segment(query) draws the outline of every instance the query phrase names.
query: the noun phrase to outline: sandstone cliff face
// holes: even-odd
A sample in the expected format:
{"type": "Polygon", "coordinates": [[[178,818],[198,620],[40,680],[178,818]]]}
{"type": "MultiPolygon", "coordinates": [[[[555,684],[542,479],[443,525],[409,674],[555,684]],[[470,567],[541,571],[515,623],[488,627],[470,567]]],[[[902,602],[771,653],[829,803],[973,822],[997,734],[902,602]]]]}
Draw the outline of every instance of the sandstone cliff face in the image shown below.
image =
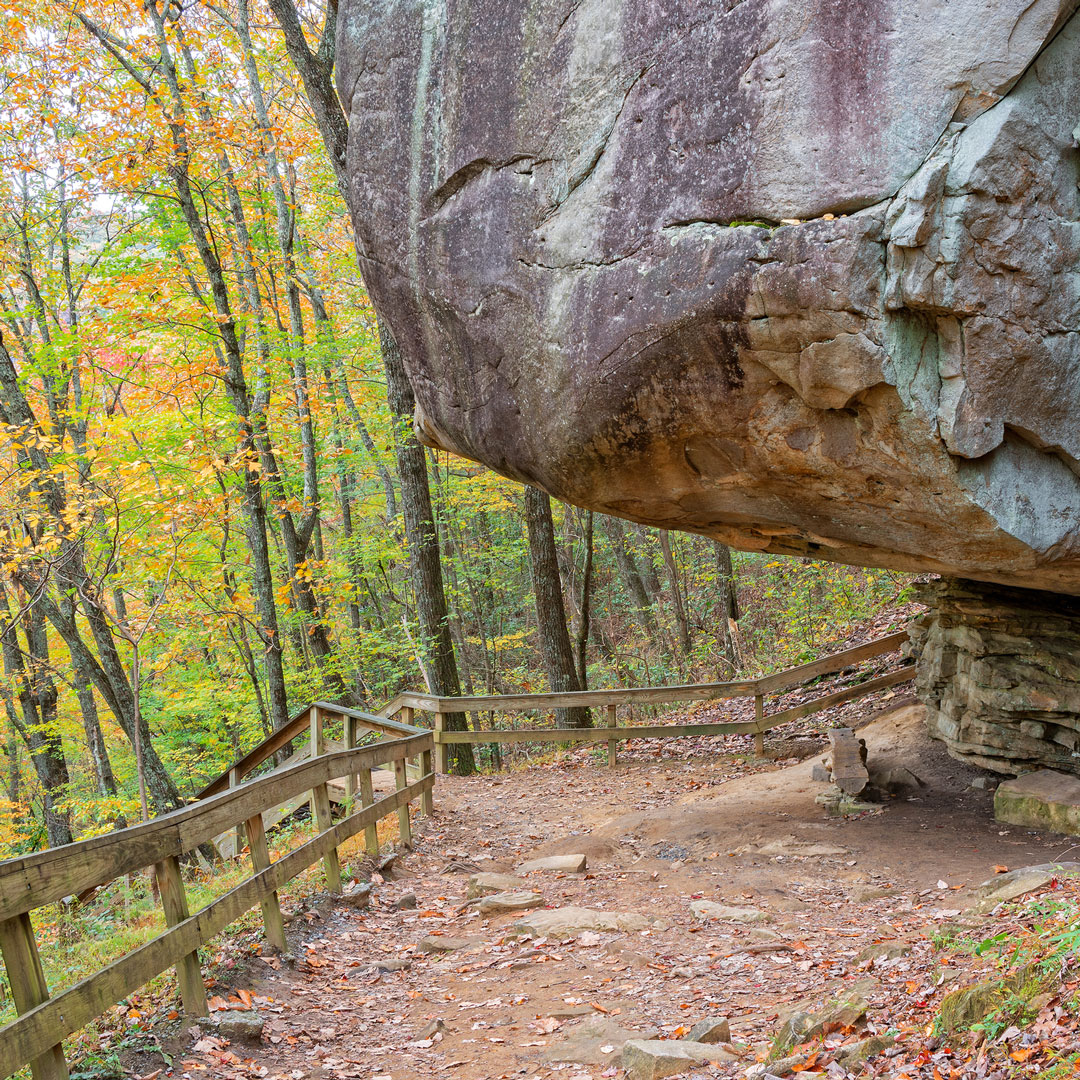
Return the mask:
{"type": "Polygon", "coordinates": [[[917,693],[926,706],[930,733],[945,742],[951,755],[999,773],[1015,774],[1042,767],[1080,773],[1080,602],[1071,597],[952,580],[920,587],[919,598],[931,609],[910,626],[911,650],[918,656],[917,693]]]}
{"type": "Polygon", "coordinates": [[[350,199],[366,281],[404,350],[425,438],[571,501],[652,524],[707,533],[741,548],[943,573],[1080,594],[1080,213],[1080,17],[1072,0],[368,0],[344,0],[338,86],[350,118],[350,199]]]}

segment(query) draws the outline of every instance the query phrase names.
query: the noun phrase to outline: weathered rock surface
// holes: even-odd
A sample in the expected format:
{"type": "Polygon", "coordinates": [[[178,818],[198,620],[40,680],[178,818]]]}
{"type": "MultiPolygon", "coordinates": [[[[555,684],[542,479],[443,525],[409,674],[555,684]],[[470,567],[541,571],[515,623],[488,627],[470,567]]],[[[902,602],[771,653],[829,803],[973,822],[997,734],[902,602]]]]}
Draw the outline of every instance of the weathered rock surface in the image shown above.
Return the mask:
{"type": "Polygon", "coordinates": [[[998,773],[1011,774],[1042,767],[1071,772],[1080,771],[1080,603],[1072,597],[951,580],[919,587],[917,594],[931,609],[909,626],[913,650],[920,656],[915,690],[926,706],[930,733],[944,741],[952,755],[998,773]]]}
{"type": "Polygon", "coordinates": [[[997,821],[1072,835],[1080,835],[1080,778],[1051,770],[1039,770],[1002,783],[995,793],[994,804],[997,821]]]}
{"type": "Polygon", "coordinates": [[[696,918],[704,920],[717,920],[744,924],[768,922],[771,918],[767,912],[754,908],[728,905],[702,899],[691,901],[690,907],[693,914],[696,918]]]}
{"type": "Polygon", "coordinates": [[[585,871],[587,866],[587,857],[583,854],[569,854],[543,857],[524,862],[517,867],[518,873],[528,873],[536,871],[547,871],[569,873],[581,873],[585,871]]]}
{"type": "Polygon", "coordinates": [[[584,931],[639,931],[649,927],[649,921],[638,913],[605,911],[570,906],[561,908],[542,911],[518,920],[509,928],[509,932],[537,937],[570,938],[584,931]]]}
{"type": "Polygon", "coordinates": [[[1075,0],[819,1],[591,0],[344,0],[337,83],[350,121],[349,194],[366,283],[404,352],[423,438],[580,504],[649,523],[707,533],[741,548],[940,573],[1080,594],[1080,245],[1076,103],[1080,98],[1080,25],[1075,0]]]}
{"type": "Polygon", "coordinates": [[[623,1046],[622,1064],[627,1080],[657,1080],[691,1070],[695,1065],[736,1060],[735,1056],[716,1045],[677,1040],[630,1040],[623,1046]]]}
{"type": "Polygon", "coordinates": [[[545,903],[544,898],[540,893],[525,891],[495,893],[482,897],[477,906],[477,910],[482,914],[497,914],[517,911],[540,907],[545,903]]]}
{"type": "Polygon", "coordinates": [[[468,880],[466,896],[469,900],[492,893],[513,891],[527,888],[528,882],[523,878],[512,875],[487,872],[483,872],[472,875],[468,880]]]}

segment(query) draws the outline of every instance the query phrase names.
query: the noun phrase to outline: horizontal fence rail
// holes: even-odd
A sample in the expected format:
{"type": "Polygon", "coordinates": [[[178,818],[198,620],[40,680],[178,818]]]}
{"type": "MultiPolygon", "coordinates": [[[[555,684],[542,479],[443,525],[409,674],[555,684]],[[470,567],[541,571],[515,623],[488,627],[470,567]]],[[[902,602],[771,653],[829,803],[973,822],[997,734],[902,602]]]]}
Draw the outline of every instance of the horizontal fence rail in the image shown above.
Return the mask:
{"type": "Polygon", "coordinates": [[[398,714],[411,724],[417,712],[431,713],[436,747],[436,772],[447,772],[449,745],[540,742],[607,742],[609,765],[617,764],[617,742],[631,739],[754,734],[756,753],[764,754],[764,732],[825,709],[914,679],[914,668],[910,665],[793,707],[766,715],[764,702],[768,696],[782,694],[815,679],[900,649],[909,639],[904,630],[791,669],[749,680],[654,687],[623,688],[555,693],[446,697],[408,692],[399,695],[380,711],[386,718],[398,714]],[[671,704],[679,702],[743,698],[755,699],[755,720],[692,724],[617,726],[618,706],[671,704]],[[529,727],[524,729],[451,731],[446,728],[447,714],[490,712],[513,713],[583,706],[606,709],[608,725],[583,728],[551,728],[529,727]]]}
{"type": "Polygon", "coordinates": [[[196,950],[251,908],[261,905],[266,939],[282,950],[286,945],[277,889],[322,859],[330,892],[342,891],[337,846],[363,831],[368,853],[378,854],[377,822],[396,813],[402,844],[411,844],[410,804],[418,800],[424,814],[432,813],[434,733],[321,701],[309,707],[207,789],[197,803],[136,826],[60,848],[0,862],[0,946],[18,1018],[0,1029],[0,1076],[7,1077],[29,1061],[35,1080],[66,1080],[68,1073],[61,1042],[166,969],[175,965],[184,1012],[196,1017],[209,1011],[196,950]],[[153,865],[167,928],[150,941],[54,997],[50,997],[31,921],[31,911],[153,865]],[[194,914],[189,911],[179,858],[232,827],[245,829],[253,875],[194,914]],[[317,829],[317,836],[272,862],[262,815],[308,792],[317,829]],[[307,731],[310,735],[308,758],[244,783],[243,776],[307,731]],[[348,794],[344,819],[332,821],[327,782],[344,777],[348,794]],[[371,769],[392,765],[396,789],[376,800],[371,779],[371,769]],[[327,717],[342,719],[346,749],[328,752],[323,730],[327,717]],[[382,737],[373,745],[356,746],[360,732],[367,730],[382,737]],[[409,783],[407,764],[416,759],[415,779],[409,783]],[[359,809],[351,801],[359,785],[359,809]]]}

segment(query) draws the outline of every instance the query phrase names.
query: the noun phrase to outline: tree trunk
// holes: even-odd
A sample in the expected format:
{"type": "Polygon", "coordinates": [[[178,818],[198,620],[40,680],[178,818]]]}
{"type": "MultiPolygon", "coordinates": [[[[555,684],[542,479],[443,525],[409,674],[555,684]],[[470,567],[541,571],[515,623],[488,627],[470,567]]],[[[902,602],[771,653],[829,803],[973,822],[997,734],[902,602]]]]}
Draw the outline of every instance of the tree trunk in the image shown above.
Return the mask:
{"type": "Polygon", "coordinates": [[[714,548],[717,562],[719,591],[719,610],[722,623],[722,638],[725,657],[734,672],[738,670],[738,655],[735,637],[735,624],[740,616],[737,582],[730,549],[727,545],[714,540],[714,548]]]}
{"type": "Polygon", "coordinates": [[[682,590],[680,586],[678,572],[668,530],[659,530],[658,537],[668,577],[680,648],[684,656],[688,655],[691,647],[689,624],[682,590]]]}
{"type": "MultiPolygon", "coordinates": [[[[581,687],[569,638],[555,543],[550,497],[539,489],[527,485],[525,492],[525,516],[528,533],[530,560],[541,654],[547,671],[551,690],[558,693],[580,691],[581,687]]],[[[590,711],[585,706],[556,710],[556,724],[560,727],[591,727],[590,711]]]]}
{"type": "Polygon", "coordinates": [[[601,514],[601,523],[613,552],[619,572],[628,595],[640,618],[643,628],[650,637],[656,637],[657,629],[649,596],[633,553],[628,544],[624,526],[621,520],[601,514]]]}
{"type": "Polygon", "coordinates": [[[5,673],[14,684],[21,711],[21,720],[12,708],[9,715],[26,744],[43,792],[43,816],[49,847],[57,847],[73,842],[69,812],[61,808],[70,779],[62,741],[57,725],[57,691],[49,672],[49,658],[45,625],[41,612],[33,605],[21,616],[26,644],[25,663],[5,591],[2,595],[4,630],[0,637],[5,673]]]}
{"type": "MultiPolygon", "coordinates": [[[[410,558],[410,567],[427,667],[437,696],[460,696],[460,682],[450,633],[437,532],[435,526],[424,450],[411,432],[415,402],[397,343],[380,325],[380,342],[387,378],[388,400],[396,422],[395,435],[402,509],[410,558]]],[[[476,771],[471,745],[451,746],[449,761],[451,771],[463,775],[476,771]]],[[[469,730],[465,713],[446,713],[447,730],[469,730]]]]}
{"type": "Polygon", "coordinates": [[[588,689],[587,646],[590,627],[590,607],[593,578],[594,552],[594,516],[591,510],[586,512],[585,537],[585,560],[583,569],[578,619],[575,637],[575,655],[579,684],[582,689],[588,689]]]}

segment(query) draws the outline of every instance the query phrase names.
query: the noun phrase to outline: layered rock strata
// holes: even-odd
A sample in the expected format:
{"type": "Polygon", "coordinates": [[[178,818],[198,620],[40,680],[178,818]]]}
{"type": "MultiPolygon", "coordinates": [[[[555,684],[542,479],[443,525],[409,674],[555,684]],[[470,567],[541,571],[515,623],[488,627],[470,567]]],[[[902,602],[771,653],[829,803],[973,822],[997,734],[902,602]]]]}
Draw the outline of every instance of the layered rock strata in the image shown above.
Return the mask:
{"type": "Polygon", "coordinates": [[[1002,588],[971,581],[949,580],[918,587],[918,598],[930,609],[910,626],[913,650],[919,658],[916,689],[926,707],[930,733],[944,741],[952,755],[998,773],[1013,775],[1042,767],[1080,774],[1080,600],[1044,592],[1002,588]]]}
{"type": "Polygon", "coordinates": [[[707,533],[740,548],[918,570],[1080,595],[1080,156],[1080,19],[1071,0],[343,0],[338,89],[350,117],[350,201],[366,283],[403,349],[424,438],[579,504],[656,525],[707,533]]]}

